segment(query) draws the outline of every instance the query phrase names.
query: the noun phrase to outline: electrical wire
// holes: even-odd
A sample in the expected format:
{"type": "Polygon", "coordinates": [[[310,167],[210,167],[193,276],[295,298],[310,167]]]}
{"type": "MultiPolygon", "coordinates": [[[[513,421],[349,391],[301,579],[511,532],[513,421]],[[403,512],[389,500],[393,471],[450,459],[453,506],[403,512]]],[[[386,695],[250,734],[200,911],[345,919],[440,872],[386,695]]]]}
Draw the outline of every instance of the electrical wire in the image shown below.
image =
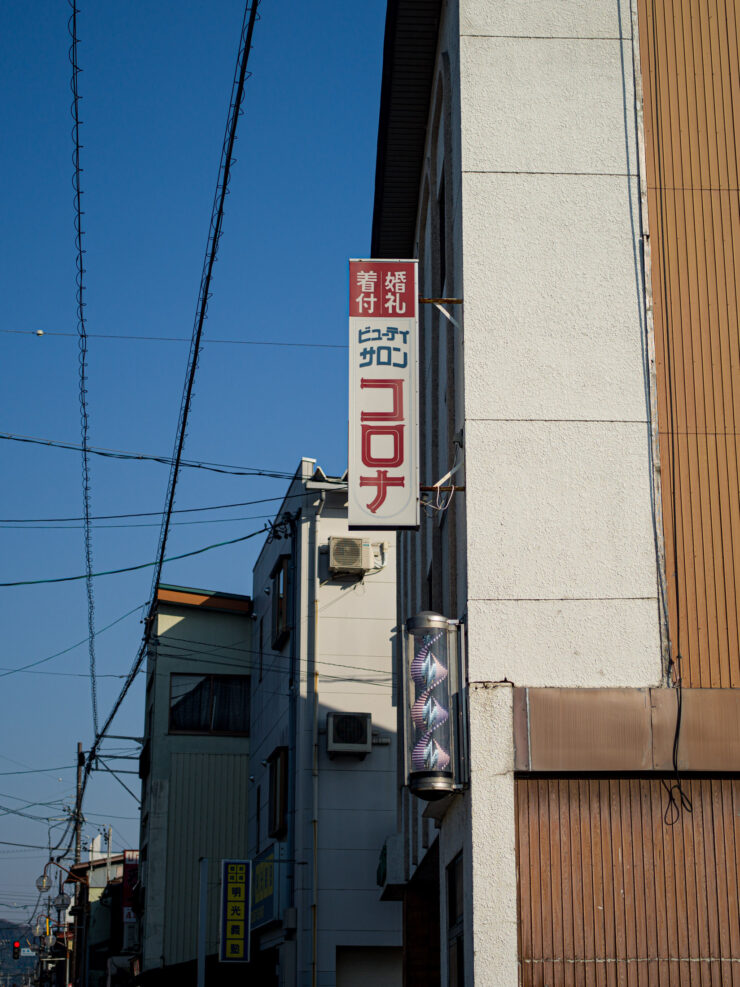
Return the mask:
{"type": "MultiPolygon", "coordinates": [[[[244,476],[259,476],[280,479],[293,479],[296,473],[252,467],[242,467],[225,464],[182,459],[178,462],[178,468],[191,468],[229,475],[244,476]]],[[[135,453],[99,447],[88,446],[87,450],[88,454],[115,459],[155,462],[174,467],[176,461],[171,457],[135,453]]],[[[82,446],[74,443],[20,435],[0,431],[0,439],[28,444],[34,444],[71,451],[82,451],[82,446]]]]}
{"type": "Polygon", "coordinates": [[[226,137],[223,143],[199,292],[195,321],[190,346],[185,386],[183,391],[166,498],[166,509],[163,517],[150,598],[154,600],[156,587],[159,583],[166,550],[170,521],[173,508],[193,394],[203,331],[206,318],[212,277],[222,231],[225,202],[230,176],[238,121],[241,111],[248,61],[259,0],[248,0],[244,13],[240,38],[236,73],[233,81],[226,128],[226,137]]]}
{"type": "MultiPolygon", "coordinates": [[[[202,642],[192,638],[180,638],[167,632],[166,638],[160,635],[153,639],[157,647],[173,648],[177,653],[171,657],[177,657],[183,660],[200,661],[200,658],[188,658],[180,652],[200,655],[214,659],[220,663],[237,667],[254,667],[254,663],[243,663],[235,656],[219,654],[222,650],[232,651],[251,656],[259,656],[261,652],[254,649],[238,647],[234,644],[230,645],[220,644],[216,646],[209,642],[202,642]],[[188,644],[198,644],[217,649],[207,651],[200,648],[189,647],[188,644]],[[173,641],[182,642],[182,644],[174,644],[173,641]]],[[[367,671],[379,676],[390,678],[392,673],[384,673],[382,669],[359,665],[355,663],[350,664],[325,660],[317,660],[315,664],[357,671],[367,671]]],[[[278,659],[290,660],[290,656],[279,653],[266,653],[263,657],[278,659]]],[[[357,681],[366,681],[362,679],[357,681]]]]}
{"type": "Polygon", "coordinates": [[[67,770],[71,770],[77,766],[75,765],[65,765],[57,767],[19,770],[17,771],[10,771],[0,772],[0,777],[25,775],[43,773],[49,773],[67,770]]]}
{"type": "MultiPolygon", "coordinates": [[[[0,671],[4,671],[13,673],[48,676],[59,677],[72,677],[89,678],[89,672],[66,672],[43,670],[10,669],[6,667],[0,666],[0,671]]],[[[97,673],[97,679],[121,679],[125,678],[125,674],[121,673],[97,673]]]]}
{"type": "Polygon", "coordinates": [[[118,772],[111,768],[99,754],[96,758],[96,763],[111,774],[115,779],[125,790],[130,795],[131,795],[139,806],[141,805],[140,799],[121,779],[118,772]]]}
{"type": "Polygon", "coordinates": [[[0,844],[4,845],[11,846],[21,847],[29,849],[40,849],[45,850],[49,849],[46,846],[33,844],[22,843],[0,840],[0,844]]]}
{"type": "MultiPolygon", "coordinates": [[[[233,508],[277,501],[287,500],[306,496],[305,492],[295,494],[283,495],[227,504],[188,508],[174,508],[172,513],[190,513],[233,508]]],[[[20,518],[0,518],[0,523],[29,524],[53,522],[75,522],[85,520],[80,516],[71,516],[69,517],[20,518]]],[[[90,516],[92,520],[107,520],[140,517],[162,517],[163,510],[154,511],[90,516]]]]}
{"type": "MultiPolygon", "coordinates": [[[[150,595],[150,607],[142,641],[120,692],[101,729],[96,732],[95,739],[86,759],[81,787],[76,802],[75,817],[79,819],[89,778],[99,747],[140,668],[146,654],[153,627],[156,592],[165,558],[166,548],[179,471],[183,461],[182,457],[204,324],[206,318],[212,275],[222,230],[225,198],[228,187],[238,120],[240,114],[248,63],[259,0],[247,0],[241,27],[237,64],[227,118],[226,135],[222,148],[215,196],[208,236],[194,327],[191,341],[185,387],[183,392],[161,529],[150,595]]],[[[260,533],[254,532],[239,541],[260,533]]],[[[71,849],[71,840],[66,852],[71,849]]]]}
{"type": "Polygon", "coordinates": [[[87,338],[84,308],[84,260],[82,219],[81,156],[78,76],[80,71],[78,61],[77,9],[76,0],[68,0],[72,11],[67,25],[71,40],[69,51],[72,97],[71,112],[73,120],[72,136],[73,140],[74,186],[76,270],[77,329],[79,341],[79,404],[80,408],[82,491],[84,522],[84,548],[87,604],[89,671],[93,728],[97,733],[98,723],[95,638],[95,599],[94,595],[92,533],[90,521],[91,507],[91,478],[88,452],[89,432],[89,413],[87,399],[87,338]]]}
{"type": "MultiPolygon", "coordinates": [[[[233,523],[249,520],[263,520],[270,519],[275,515],[271,514],[242,516],[225,518],[213,518],[171,522],[171,526],[184,526],[233,523]]],[[[0,530],[48,531],[46,530],[75,531],[83,526],[75,524],[63,524],[35,525],[31,527],[24,525],[0,524],[0,530]]],[[[147,522],[137,523],[125,524],[96,524],[91,527],[102,530],[120,530],[159,527],[159,522],[147,522]]]]}
{"type": "MultiPolygon", "coordinates": [[[[23,666],[10,669],[6,669],[0,674],[0,678],[13,674],[21,672],[25,672],[38,666],[70,652],[76,648],[81,646],[87,643],[87,637],[73,645],[44,658],[35,660],[23,666]]],[[[96,633],[100,634],[106,631],[130,616],[138,610],[142,608],[143,604],[138,605],[117,618],[96,633]]]]}
{"type": "MultiPolygon", "coordinates": [[[[208,337],[207,344],[285,347],[292,348],[328,349],[347,350],[348,344],[313,343],[286,341],[229,339],[215,339],[208,337]]],[[[190,337],[150,336],[145,336],[124,334],[88,333],[88,337],[98,339],[141,341],[148,342],[190,342],[190,337]]],[[[43,329],[19,329],[1,328],[0,332],[35,336],[40,338],[45,336],[74,337],[76,333],[43,329]]]]}
{"type": "MultiPolygon", "coordinates": [[[[245,535],[216,543],[194,550],[169,557],[165,559],[160,559],[131,566],[91,573],[93,578],[130,572],[152,567],[158,567],[160,572],[162,563],[198,555],[217,548],[242,542],[263,533],[265,529],[263,528],[245,535]]],[[[79,575],[30,580],[0,582],[0,588],[51,584],[81,580],[87,578],[87,573],[79,575]]]]}
{"type": "MultiPolygon", "coordinates": [[[[42,822],[46,823],[50,817],[44,817],[33,814],[27,813],[21,809],[16,809],[0,804],[0,818],[9,815],[14,815],[34,821],[42,822]]],[[[42,803],[31,803],[31,805],[38,805],[42,803]]]]}
{"type": "Polygon", "coordinates": [[[669,675],[673,673],[677,704],[672,753],[673,780],[669,783],[663,778],[661,782],[667,794],[667,803],[664,815],[664,824],[672,826],[679,821],[682,810],[688,813],[694,811],[691,799],[683,787],[678,761],[678,757],[682,719],[682,673],[680,587],[678,549],[677,444],[676,421],[675,368],[676,355],[675,346],[671,346],[672,327],[670,314],[669,271],[668,249],[665,233],[666,222],[665,167],[662,150],[662,117],[659,87],[660,74],[657,68],[659,56],[658,46],[656,2],[652,0],[652,51],[655,70],[655,97],[653,107],[656,124],[656,186],[661,227],[664,235],[658,237],[662,301],[664,312],[666,343],[666,376],[668,391],[670,454],[670,491],[674,585],[676,612],[675,638],[671,638],[670,622],[667,618],[669,650],[669,675]]]}

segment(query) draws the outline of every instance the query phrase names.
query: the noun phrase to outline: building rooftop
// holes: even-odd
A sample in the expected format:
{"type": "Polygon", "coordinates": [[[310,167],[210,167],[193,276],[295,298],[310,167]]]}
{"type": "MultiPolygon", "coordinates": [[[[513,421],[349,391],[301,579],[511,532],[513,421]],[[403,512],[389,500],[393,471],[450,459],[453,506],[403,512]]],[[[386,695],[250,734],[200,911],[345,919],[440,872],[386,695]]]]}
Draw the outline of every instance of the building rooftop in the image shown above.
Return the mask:
{"type": "Polygon", "coordinates": [[[253,608],[252,598],[247,595],[229,593],[197,588],[187,587],[160,583],[157,588],[155,600],[156,604],[167,604],[233,613],[251,615],[253,608]]]}

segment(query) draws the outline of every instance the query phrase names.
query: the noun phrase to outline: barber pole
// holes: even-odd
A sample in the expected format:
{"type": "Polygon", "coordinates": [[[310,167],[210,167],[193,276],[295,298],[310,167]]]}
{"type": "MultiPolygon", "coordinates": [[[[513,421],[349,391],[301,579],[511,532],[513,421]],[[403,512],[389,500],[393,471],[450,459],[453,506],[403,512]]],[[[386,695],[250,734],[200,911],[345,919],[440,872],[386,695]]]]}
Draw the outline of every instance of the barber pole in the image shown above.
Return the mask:
{"type": "Polygon", "coordinates": [[[382,528],[386,529],[419,528],[418,421],[418,296],[416,260],[350,260],[350,317],[348,507],[350,529],[382,528]]]}

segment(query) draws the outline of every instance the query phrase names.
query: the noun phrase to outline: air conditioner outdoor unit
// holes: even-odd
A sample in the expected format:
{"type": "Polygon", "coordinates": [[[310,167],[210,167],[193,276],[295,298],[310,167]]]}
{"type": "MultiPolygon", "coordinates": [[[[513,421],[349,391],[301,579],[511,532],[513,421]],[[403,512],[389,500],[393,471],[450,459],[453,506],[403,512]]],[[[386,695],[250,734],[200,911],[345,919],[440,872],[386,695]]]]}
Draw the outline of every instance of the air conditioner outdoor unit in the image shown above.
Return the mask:
{"type": "Polygon", "coordinates": [[[329,537],[329,568],[332,573],[362,574],[375,568],[374,554],[371,542],[365,539],[356,537],[329,537]]]}
{"type": "Polygon", "coordinates": [[[353,754],[363,757],[372,751],[372,725],[370,713],[331,712],[327,714],[327,751],[330,757],[339,754],[353,754]]]}

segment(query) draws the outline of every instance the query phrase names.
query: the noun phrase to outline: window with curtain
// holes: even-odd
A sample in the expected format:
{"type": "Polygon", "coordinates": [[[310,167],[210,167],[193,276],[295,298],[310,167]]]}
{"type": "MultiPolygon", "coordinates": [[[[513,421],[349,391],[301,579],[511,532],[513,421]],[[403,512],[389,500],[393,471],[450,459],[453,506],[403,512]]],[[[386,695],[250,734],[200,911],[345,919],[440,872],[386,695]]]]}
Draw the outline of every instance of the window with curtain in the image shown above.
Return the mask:
{"type": "Polygon", "coordinates": [[[171,733],[218,734],[249,736],[250,720],[250,676],[194,675],[173,673],[170,679],[170,705],[169,728],[171,733]]]}

